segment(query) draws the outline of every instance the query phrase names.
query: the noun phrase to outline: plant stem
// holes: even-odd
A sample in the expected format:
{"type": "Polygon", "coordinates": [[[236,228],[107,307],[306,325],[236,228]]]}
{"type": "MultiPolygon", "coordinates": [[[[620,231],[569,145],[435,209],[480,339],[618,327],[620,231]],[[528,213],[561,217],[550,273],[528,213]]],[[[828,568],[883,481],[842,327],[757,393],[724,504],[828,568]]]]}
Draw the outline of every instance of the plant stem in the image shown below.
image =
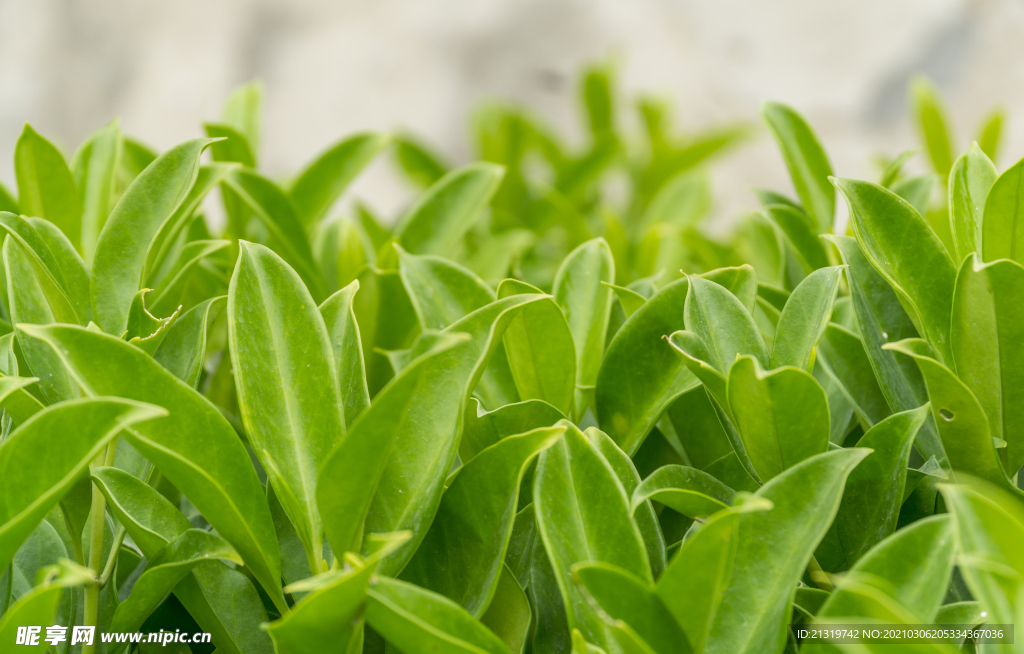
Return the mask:
{"type": "Polygon", "coordinates": [[[827,575],[820,566],[813,555],[807,569],[809,577],[819,589],[829,592],[834,591],[834,587],[829,580],[827,575]]]}
{"type": "Polygon", "coordinates": [[[108,582],[113,572],[119,553],[120,548],[126,535],[126,531],[124,527],[120,526],[115,533],[108,558],[106,564],[100,577],[99,584],[100,588],[104,587],[108,582]]]}
{"type": "MultiPolygon", "coordinates": [[[[92,504],[90,514],[90,545],[88,559],[88,567],[96,573],[103,565],[104,534],[105,520],[105,497],[94,483],[92,489],[92,504]]],[[[83,619],[84,626],[98,626],[98,613],[99,595],[101,588],[100,577],[96,577],[96,583],[86,586],[83,619]]],[[[119,437],[116,437],[94,461],[93,466],[105,465],[109,467],[113,462],[119,437]]],[[[91,645],[83,645],[82,654],[95,654],[95,642],[91,645]]],[[[111,551],[112,559],[116,560],[116,548],[111,551]]]]}

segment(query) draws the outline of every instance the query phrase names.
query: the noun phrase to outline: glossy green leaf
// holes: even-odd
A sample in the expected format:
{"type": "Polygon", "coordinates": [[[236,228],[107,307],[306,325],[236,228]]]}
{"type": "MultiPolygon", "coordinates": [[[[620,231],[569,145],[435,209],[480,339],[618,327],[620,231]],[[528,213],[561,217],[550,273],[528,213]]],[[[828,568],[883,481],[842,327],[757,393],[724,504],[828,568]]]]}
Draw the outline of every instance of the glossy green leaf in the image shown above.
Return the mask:
{"type": "Polygon", "coordinates": [[[631,506],[634,510],[646,500],[654,500],[690,518],[707,517],[730,505],[735,495],[734,491],[712,476],[695,468],[676,465],[667,465],[658,469],[643,481],[632,493],[631,506]]]}
{"type": "MultiPolygon", "coordinates": [[[[150,614],[170,593],[178,583],[198,565],[214,559],[228,560],[238,564],[242,563],[237,554],[224,540],[212,533],[196,529],[189,529],[169,543],[148,563],[146,570],[136,581],[128,598],[118,606],[110,625],[110,631],[123,632],[137,631],[150,614]]],[[[114,647],[111,651],[123,649],[114,647]]]]}
{"type": "Polygon", "coordinates": [[[272,181],[251,170],[237,169],[225,178],[225,182],[252,210],[271,236],[269,244],[300,276],[314,298],[319,299],[326,295],[324,280],[314,263],[311,247],[296,209],[289,197],[272,181]]]}
{"type": "Polygon", "coordinates": [[[808,564],[815,548],[824,535],[838,508],[846,479],[850,472],[869,452],[861,449],[850,449],[824,453],[803,461],[770,481],[756,493],[756,497],[769,500],[775,506],[771,511],[745,513],[739,519],[739,540],[731,575],[708,633],[705,653],[782,651],[789,617],[792,589],[808,564]]]}
{"type": "Polygon", "coordinates": [[[1000,259],[1010,259],[1020,263],[1024,258],[1024,183],[1024,159],[1001,173],[992,185],[984,202],[984,210],[981,233],[981,250],[985,261],[990,262],[1000,259]]]}
{"type": "Polygon", "coordinates": [[[977,141],[981,150],[994,162],[1000,149],[1003,132],[1003,125],[1006,113],[1004,108],[1000,107],[991,112],[984,120],[979,131],[977,141]]]}
{"type": "Polygon", "coordinates": [[[1024,512],[1018,499],[990,485],[974,481],[968,484],[940,485],[942,497],[954,519],[959,569],[971,592],[984,606],[990,621],[997,624],[1011,624],[1020,613],[1022,580],[1024,576],[1024,558],[1019,547],[1020,540],[1024,535],[1024,512]]]}
{"type": "Polygon", "coordinates": [[[948,199],[950,226],[955,246],[955,255],[954,262],[960,263],[972,253],[981,253],[983,216],[987,196],[997,177],[997,171],[993,163],[975,142],[966,152],[957,159],[950,172],[948,186],[948,199]]]}
{"type": "Polygon", "coordinates": [[[18,188],[19,208],[22,214],[44,218],[58,226],[73,244],[80,248],[82,229],[82,207],[74,177],[59,150],[26,123],[16,145],[14,165],[18,188]]]}
{"type": "Polygon", "coordinates": [[[602,239],[595,239],[580,245],[564,259],[555,276],[553,294],[556,302],[563,311],[575,344],[576,358],[576,386],[595,386],[603,356],[612,298],[612,290],[605,284],[611,284],[615,278],[614,261],[607,243],[602,239]]]}
{"type": "Polygon", "coordinates": [[[614,292],[620,303],[626,318],[630,317],[635,312],[646,303],[647,298],[632,289],[612,284],[605,284],[614,292]]]}
{"type": "Polygon", "coordinates": [[[327,330],[333,354],[334,362],[338,369],[338,385],[346,423],[351,424],[370,404],[359,329],[353,309],[354,296],[359,290],[359,280],[353,280],[349,285],[335,293],[322,303],[319,308],[327,330]]]}
{"type": "Polygon", "coordinates": [[[222,112],[222,121],[226,124],[231,126],[243,136],[251,147],[254,155],[258,152],[261,141],[261,128],[264,88],[263,83],[257,80],[240,86],[233,91],[226,102],[222,112]]]}
{"type": "Polygon", "coordinates": [[[220,314],[226,304],[226,296],[219,296],[204,301],[178,317],[168,328],[166,334],[153,355],[155,360],[178,378],[195,389],[200,380],[207,351],[207,335],[211,326],[220,314]]]}
{"type": "Polygon", "coordinates": [[[308,226],[321,220],[338,198],[355,178],[389,143],[388,137],[380,134],[365,133],[352,136],[337,143],[319,155],[299,175],[291,187],[290,194],[303,225],[308,226]]]}
{"type": "MultiPolygon", "coordinates": [[[[847,266],[847,277],[865,351],[873,369],[881,391],[893,413],[917,408],[927,402],[928,397],[923,378],[912,360],[885,349],[885,343],[916,337],[917,333],[909,317],[900,304],[894,290],[871,265],[853,237],[833,237],[832,239],[847,266]]],[[[948,466],[934,422],[928,421],[918,436],[916,447],[926,459],[934,456],[941,465],[948,466]]]]}
{"type": "Polygon", "coordinates": [[[998,485],[1018,491],[1006,475],[995,446],[984,410],[971,390],[945,366],[934,358],[925,343],[919,339],[910,339],[888,345],[891,350],[913,357],[920,369],[926,383],[931,403],[931,411],[941,437],[943,447],[953,470],[963,472],[980,477],[998,485]]]}
{"type": "Polygon", "coordinates": [[[119,120],[115,119],[107,125],[93,133],[82,145],[75,154],[71,163],[71,168],[82,208],[81,229],[81,239],[82,251],[86,261],[91,263],[98,237],[114,205],[115,199],[118,163],[122,142],[119,120]]]}
{"type": "Polygon", "coordinates": [[[804,273],[808,273],[829,265],[828,256],[821,241],[818,237],[814,226],[808,222],[808,217],[801,210],[788,205],[780,204],[772,204],[765,207],[764,215],[782,231],[786,241],[799,261],[804,273]]]}
{"type": "Polygon", "coordinates": [[[211,148],[211,153],[215,161],[224,162],[236,162],[251,168],[256,166],[255,156],[246,137],[234,127],[225,124],[213,123],[204,123],[203,127],[208,137],[213,138],[224,139],[213,144],[211,148]]]}
{"type": "Polygon", "coordinates": [[[812,217],[816,233],[831,233],[835,204],[835,193],[829,182],[832,171],[827,155],[810,126],[797,112],[787,106],[775,103],[764,103],[761,107],[761,115],[780,148],[794,186],[803,206],[812,217]]]}
{"type": "Polygon", "coordinates": [[[692,651],[686,635],[655,592],[650,582],[639,578],[611,564],[602,562],[585,562],[572,567],[573,580],[583,587],[585,591],[604,613],[614,620],[622,620],[656,652],[660,654],[683,653],[692,651]]]}
{"type": "MultiPolygon", "coordinates": [[[[917,522],[888,537],[863,555],[845,577],[850,580],[873,586],[923,621],[930,622],[938,610],[952,575],[956,546],[953,522],[948,515],[937,515],[917,522]]],[[[817,614],[817,620],[828,624],[830,619],[862,616],[862,596],[846,591],[841,581],[835,592],[831,594],[817,614]]]]}
{"type": "Polygon", "coordinates": [[[828,449],[830,420],[828,402],[824,391],[814,378],[803,370],[787,367],[768,372],[763,371],[752,356],[740,356],[730,369],[727,382],[728,402],[746,454],[754,470],[763,482],[802,461],[828,449]]]}
{"type": "Polygon", "coordinates": [[[72,486],[97,455],[121,430],[131,425],[167,415],[161,408],[145,404],[112,398],[70,400],[48,407],[31,417],[0,443],[0,466],[4,501],[0,518],[0,569],[6,568],[23,540],[33,531],[38,523],[72,486]],[[62,446],[56,449],[51,445],[59,437],[62,446]],[[45,460],[48,465],[38,466],[40,460],[45,460]]]}
{"type": "Polygon", "coordinates": [[[17,647],[21,651],[43,653],[50,650],[45,639],[46,634],[45,627],[53,624],[65,588],[87,584],[93,577],[90,570],[65,559],[57,565],[48,567],[45,571],[41,571],[40,583],[29,592],[21,596],[0,618],[0,639],[9,646],[17,647]],[[41,627],[36,644],[25,647],[17,646],[18,627],[37,626],[41,627]]]}
{"type": "Polygon", "coordinates": [[[607,643],[608,638],[603,621],[587,604],[571,580],[571,569],[575,564],[588,561],[612,563],[642,579],[651,580],[650,566],[644,542],[630,514],[628,498],[610,466],[585,436],[573,426],[569,425],[564,438],[541,455],[534,478],[534,501],[540,535],[550,558],[567,614],[569,627],[580,629],[590,642],[607,643]]]}
{"type": "Polygon", "coordinates": [[[847,199],[857,240],[865,256],[879,273],[893,288],[917,329],[939,353],[940,361],[951,361],[949,330],[951,308],[956,269],[939,239],[915,210],[902,199],[883,188],[868,182],[844,179],[837,179],[835,184],[847,199]]]}
{"type": "Polygon", "coordinates": [[[472,226],[474,221],[493,196],[502,180],[504,172],[502,167],[487,163],[476,163],[454,170],[435,183],[409,212],[399,221],[394,233],[402,247],[414,254],[449,255],[462,237],[472,226]]]}
{"type": "MultiPolygon", "coordinates": [[[[658,578],[666,565],[666,548],[665,539],[658,521],[658,517],[650,501],[634,502],[630,501],[631,512],[646,546],[653,578],[658,578]]],[[[625,452],[620,449],[608,435],[594,427],[590,427],[584,432],[611,467],[627,496],[631,499],[641,483],[641,479],[633,462],[625,452]]]]}
{"type": "Polygon", "coordinates": [[[509,650],[502,640],[458,605],[445,597],[400,581],[381,576],[371,583],[365,615],[368,624],[405,654],[424,654],[435,652],[442,654],[466,653],[509,654],[509,650]]]}
{"type": "Polygon", "coordinates": [[[850,568],[871,548],[895,531],[900,508],[903,499],[909,459],[914,439],[929,415],[929,408],[924,406],[917,409],[892,415],[874,426],[857,442],[856,447],[874,450],[849,476],[834,525],[841,553],[846,559],[838,565],[843,569],[850,568]]]}
{"type": "Polygon", "coordinates": [[[551,426],[565,418],[564,414],[542,400],[530,400],[506,405],[487,413],[476,399],[471,399],[467,406],[459,452],[460,457],[464,463],[470,461],[481,451],[497,443],[505,437],[523,433],[542,427],[551,426]]]}
{"type": "MultiPolygon", "coordinates": [[[[935,175],[927,174],[898,180],[887,188],[906,201],[922,216],[928,220],[928,207],[937,181],[935,175]]],[[[942,232],[933,227],[935,231],[942,237],[942,232]]]]}
{"type": "Polygon", "coordinates": [[[820,344],[820,352],[816,359],[838,383],[846,399],[850,403],[861,422],[869,427],[891,415],[890,407],[881,389],[861,338],[843,327],[835,323],[829,323],[820,344]]]}
{"type": "Polygon", "coordinates": [[[403,572],[403,579],[448,597],[476,616],[483,615],[498,585],[516,510],[520,483],[528,465],[538,454],[558,441],[565,431],[565,427],[548,427],[505,438],[481,452],[459,470],[449,482],[430,528],[415,555],[403,572]]]}
{"type": "Polygon", "coordinates": [[[992,437],[1002,439],[1007,445],[998,452],[1005,470],[1012,477],[1024,463],[1024,427],[1020,424],[1024,409],[1024,396],[1019,395],[1022,380],[1018,377],[1023,373],[1019,360],[1020,345],[1024,340],[1024,333],[1020,326],[1024,318],[1020,301],[1024,288],[1024,268],[1015,262],[1003,260],[983,265],[975,255],[965,260],[958,275],[953,307],[951,332],[953,345],[953,359],[957,376],[973,393],[985,411],[992,437]]]}
{"type": "MultiPolygon", "coordinates": [[[[572,332],[562,310],[553,298],[547,297],[523,309],[510,323],[504,337],[505,350],[520,399],[543,399],[567,416],[572,413],[576,383],[576,355],[572,332]]],[[[498,288],[497,295],[499,299],[522,294],[539,293],[537,289],[521,282],[506,279],[498,288]]]]}
{"type": "Polygon", "coordinates": [[[15,426],[20,425],[33,415],[45,408],[35,397],[24,389],[39,380],[35,378],[27,378],[12,376],[0,376],[0,405],[12,419],[15,426]]]}
{"type": "Polygon", "coordinates": [[[833,306],[838,290],[842,267],[836,266],[817,270],[808,275],[793,291],[782,311],[776,330],[769,366],[772,370],[782,366],[791,366],[810,371],[817,345],[823,336],[832,314],[833,306]]]}
{"type": "Polygon", "coordinates": [[[120,335],[124,330],[131,301],[140,287],[150,243],[162,226],[175,212],[187,196],[198,176],[200,155],[213,142],[209,139],[193,139],[164,152],[135,179],[113,209],[98,238],[92,270],[91,298],[94,320],[106,333],[120,335]]]}
{"type": "Polygon", "coordinates": [[[739,355],[751,355],[764,367],[768,362],[768,353],[751,315],[738,298],[724,287],[712,281],[692,276],[685,306],[686,329],[700,338],[707,348],[708,362],[716,370],[725,375],[739,355]]]}
{"type": "Polygon", "coordinates": [[[314,572],[320,571],[323,534],[316,498],[317,475],[324,459],[345,434],[345,420],[331,341],[320,311],[297,274],[283,260],[267,248],[243,241],[229,290],[227,305],[230,349],[239,404],[251,447],[267,472],[275,492],[305,547],[314,572]]]}
{"type": "Polygon", "coordinates": [[[596,414],[601,428],[628,454],[634,454],[668,405],[676,398],[699,383],[679,359],[671,356],[669,347],[663,340],[664,336],[685,327],[684,309],[689,283],[686,278],[665,286],[633,314],[619,330],[608,346],[598,374],[596,389],[596,414]]]}
{"type": "Polygon", "coordinates": [[[529,631],[532,620],[531,607],[527,596],[506,564],[502,570],[495,593],[487,612],[479,620],[500,638],[513,654],[522,654],[528,641],[529,631]]]}
{"type": "Polygon", "coordinates": [[[400,136],[395,138],[395,157],[400,167],[408,179],[423,188],[427,188],[436,182],[446,174],[450,167],[442,161],[438,155],[430,150],[410,136],[400,136]]]}
{"type": "MultiPolygon", "coordinates": [[[[194,568],[175,587],[173,592],[205,632],[211,633],[213,642],[221,651],[243,654],[271,652],[273,648],[269,638],[258,626],[268,618],[259,594],[249,578],[219,561],[209,561],[194,568]]],[[[105,496],[108,506],[145,556],[151,559],[157,557],[168,544],[192,528],[192,524],[161,494],[142,481],[123,471],[114,468],[94,467],[91,471],[92,480],[105,496]]]]}
{"type": "Polygon", "coordinates": [[[422,329],[443,329],[472,312],[494,301],[495,294],[486,283],[470,271],[455,263],[438,256],[410,254],[398,245],[401,277],[417,314],[422,329]]]}
{"type": "Polygon", "coordinates": [[[25,220],[35,229],[41,240],[51,252],[59,270],[59,274],[54,274],[57,279],[63,279],[63,287],[81,323],[87,324],[91,317],[91,310],[89,296],[90,290],[90,275],[85,263],[66,236],[52,223],[46,220],[34,217],[29,217],[25,220]]]}
{"type": "Polygon", "coordinates": [[[910,98],[917,128],[925,145],[935,171],[944,177],[948,175],[953,164],[953,149],[942,102],[934,85],[926,78],[922,76],[914,79],[910,87],[910,98]]]}
{"type": "Polygon", "coordinates": [[[234,546],[271,598],[281,607],[284,603],[279,584],[280,569],[279,552],[264,494],[244,448],[227,421],[213,405],[139,349],[111,336],[78,327],[56,326],[23,326],[25,334],[45,343],[55,351],[76,380],[89,395],[110,394],[140,401],[158,401],[170,412],[167,419],[147,423],[125,433],[130,443],[155,465],[177,488],[188,488],[190,500],[225,539],[234,546]]]}

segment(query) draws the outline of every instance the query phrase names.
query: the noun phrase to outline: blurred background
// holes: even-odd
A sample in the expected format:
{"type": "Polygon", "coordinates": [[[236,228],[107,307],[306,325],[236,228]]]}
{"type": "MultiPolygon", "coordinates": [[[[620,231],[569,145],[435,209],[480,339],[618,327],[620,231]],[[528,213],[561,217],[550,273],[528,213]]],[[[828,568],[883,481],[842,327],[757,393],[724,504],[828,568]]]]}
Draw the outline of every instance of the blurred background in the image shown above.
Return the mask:
{"type": "MultiPolygon", "coordinates": [[[[975,138],[981,120],[998,104],[1008,110],[998,167],[1004,168],[1024,152],[1024,4],[1018,0],[861,0],[853,3],[806,0],[389,0],[179,0],[163,3],[129,0],[0,0],[0,180],[13,188],[12,151],[25,121],[70,152],[91,132],[118,115],[124,131],[159,150],[201,134],[200,121],[216,119],[231,89],[253,78],[262,79],[266,89],[261,165],[271,175],[288,176],[335,139],[357,130],[410,130],[454,164],[474,157],[468,118],[482,100],[500,98],[522,103],[558,131],[583,141],[587,129],[579,102],[579,74],[589,62],[610,63],[623,105],[618,118],[625,133],[642,129],[632,106],[642,93],[670,100],[674,123],[685,131],[745,121],[755,126],[752,139],[725,156],[713,169],[714,216],[727,218],[757,205],[751,187],[789,188],[785,167],[757,115],[759,102],[770,98],[795,106],[816,127],[838,175],[877,178],[876,154],[893,154],[917,144],[907,102],[907,81],[916,73],[928,74],[946,100],[957,152],[975,138]]],[[[352,191],[388,217],[401,210],[412,193],[385,163],[377,162],[352,191]]]]}

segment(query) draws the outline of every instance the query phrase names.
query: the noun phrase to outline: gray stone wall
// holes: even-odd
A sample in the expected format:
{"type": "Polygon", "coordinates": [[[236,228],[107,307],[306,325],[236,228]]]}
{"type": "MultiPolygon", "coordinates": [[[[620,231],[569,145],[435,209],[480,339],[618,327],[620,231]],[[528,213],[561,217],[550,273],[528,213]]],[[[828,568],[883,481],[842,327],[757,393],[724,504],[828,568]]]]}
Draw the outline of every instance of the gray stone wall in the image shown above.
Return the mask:
{"type": "MultiPolygon", "coordinates": [[[[1000,102],[1010,111],[1001,168],[1024,153],[1024,5],[1018,0],[693,0],[177,0],[170,2],[131,0],[0,0],[0,180],[13,183],[11,152],[24,121],[71,150],[91,131],[118,115],[126,131],[161,149],[198,134],[200,120],[216,118],[222,101],[235,85],[258,76],[267,88],[262,161],[270,173],[286,175],[338,136],[360,129],[411,129],[456,162],[472,156],[466,118],[481,98],[504,97],[527,103],[555,126],[579,137],[575,76],[585,62],[610,57],[616,62],[624,94],[650,91],[673,99],[679,125],[691,129],[735,119],[756,122],[758,102],[772,98],[797,106],[820,131],[839,175],[873,176],[872,155],[898,152],[916,143],[907,119],[905,84],[915,71],[930,74],[947,98],[958,146],[966,146],[988,109],[1000,102]]],[[[717,215],[727,217],[753,204],[750,186],[788,187],[781,162],[764,130],[754,142],[730,155],[716,170],[717,215]]],[[[354,190],[383,212],[397,212],[409,196],[384,166],[377,165],[354,190]]]]}

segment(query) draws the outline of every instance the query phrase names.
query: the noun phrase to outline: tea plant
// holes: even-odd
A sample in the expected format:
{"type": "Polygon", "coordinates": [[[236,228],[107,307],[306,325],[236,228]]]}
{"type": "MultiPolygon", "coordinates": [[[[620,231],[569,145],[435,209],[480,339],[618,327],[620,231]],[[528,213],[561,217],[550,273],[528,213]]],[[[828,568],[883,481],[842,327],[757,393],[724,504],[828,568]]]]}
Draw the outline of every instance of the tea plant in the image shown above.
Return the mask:
{"type": "MultiPolygon", "coordinates": [[[[957,159],[938,98],[923,82],[914,86],[914,106],[936,175],[904,176],[907,153],[887,162],[879,183],[836,177],[813,130],[792,108],[766,103],[761,112],[791,175],[796,197],[760,190],[761,210],[743,219],[727,243],[708,237],[701,224],[712,201],[703,163],[750,134],[746,125],[678,136],[662,103],[641,100],[642,139],[624,133],[607,71],[594,68],[582,82],[590,143],[573,151],[521,108],[490,104],[473,122],[481,161],[454,169],[411,137],[366,133],[341,140],[284,183],[259,172],[261,87],[243,86],[201,137],[157,154],[122,133],[116,120],[91,136],[70,159],[27,125],[14,150],[18,193],[0,192],[3,266],[0,353],[0,644],[8,652],[26,625],[94,625],[100,633],[207,631],[213,643],[174,643],[176,651],[237,653],[611,653],[870,651],[875,646],[801,642],[794,626],[814,624],[1011,624],[1024,613],[1024,507],[1015,479],[1024,461],[1024,327],[1024,163],[999,173],[993,162],[1001,117],[957,159]],[[379,156],[389,156],[422,195],[396,222],[383,221],[365,206],[336,207],[351,180],[379,156]],[[849,206],[850,233],[834,233],[836,189],[849,206]]],[[[123,653],[128,642],[43,640],[35,650],[123,653]]],[[[953,645],[914,645],[922,651],[958,651],[953,645]]]]}

